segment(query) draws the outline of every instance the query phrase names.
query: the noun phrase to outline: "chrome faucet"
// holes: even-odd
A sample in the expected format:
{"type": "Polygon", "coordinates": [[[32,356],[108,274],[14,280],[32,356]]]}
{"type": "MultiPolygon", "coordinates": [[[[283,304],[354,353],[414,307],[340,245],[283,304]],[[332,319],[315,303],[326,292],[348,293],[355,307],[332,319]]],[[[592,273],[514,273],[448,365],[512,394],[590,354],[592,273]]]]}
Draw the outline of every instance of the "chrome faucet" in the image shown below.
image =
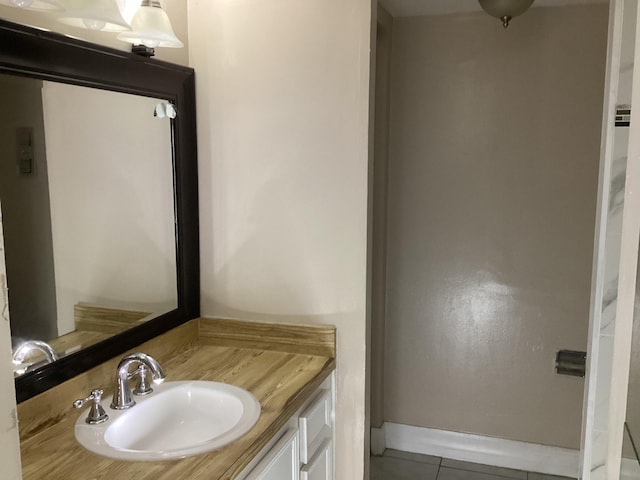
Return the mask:
{"type": "Polygon", "coordinates": [[[150,373],[153,381],[157,384],[161,383],[165,376],[165,372],[157,361],[152,357],[143,353],[132,353],[122,358],[117,367],[116,382],[111,407],[113,409],[120,410],[127,409],[135,405],[135,403],[129,383],[130,379],[136,376],[140,377],[140,382],[134,393],[139,394],[149,394],[152,390],[146,380],[147,373],[150,373]],[[137,369],[130,373],[129,369],[133,365],[140,365],[137,369]]]}
{"type": "Polygon", "coordinates": [[[59,355],[50,345],[43,341],[37,340],[30,340],[22,343],[16,348],[12,358],[14,364],[21,364],[29,354],[35,351],[39,351],[43,353],[48,364],[59,359],[59,355]]]}

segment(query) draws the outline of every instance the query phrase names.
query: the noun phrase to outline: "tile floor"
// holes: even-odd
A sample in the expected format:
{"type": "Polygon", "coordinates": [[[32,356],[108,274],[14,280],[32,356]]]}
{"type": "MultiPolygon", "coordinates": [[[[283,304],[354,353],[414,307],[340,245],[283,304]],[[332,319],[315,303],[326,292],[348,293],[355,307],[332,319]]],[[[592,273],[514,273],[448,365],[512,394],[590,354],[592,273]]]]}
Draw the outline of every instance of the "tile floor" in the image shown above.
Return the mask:
{"type": "Polygon", "coordinates": [[[559,477],[509,469],[464,462],[442,458],[387,449],[382,457],[371,457],[370,474],[370,480],[570,480],[565,477],[559,477]]]}

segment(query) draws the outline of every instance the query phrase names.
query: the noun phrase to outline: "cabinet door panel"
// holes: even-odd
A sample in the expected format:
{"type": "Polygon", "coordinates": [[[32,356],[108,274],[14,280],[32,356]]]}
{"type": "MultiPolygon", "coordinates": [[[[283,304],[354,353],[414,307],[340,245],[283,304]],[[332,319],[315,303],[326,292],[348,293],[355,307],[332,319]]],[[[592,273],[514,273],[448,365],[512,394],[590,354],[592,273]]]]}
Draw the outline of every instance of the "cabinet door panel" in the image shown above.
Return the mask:
{"type": "Polygon", "coordinates": [[[298,449],[299,451],[298,429],[288,431],[246,478],[246,480],[299,480],[299,464],[298,449]]]}
{"type": "Polygon", "coordinates": [[[308,464],[303,467],[301,471],[300,480],[333,480],[332,442],[326,439],[308,464]]]}
{"type": "Polygon", "coordinates": [[[299,417],[300,441],[301,445],[300,452],[300,456],[302,464],[307,464],[314,451],[313,447],[317,445],[323,436],[331,436],[332,421],[331,414],[332,410],[331,405],[331,398],[330,391],[326,390],[322,390],[320,394],[314,401],[299,417]]]}

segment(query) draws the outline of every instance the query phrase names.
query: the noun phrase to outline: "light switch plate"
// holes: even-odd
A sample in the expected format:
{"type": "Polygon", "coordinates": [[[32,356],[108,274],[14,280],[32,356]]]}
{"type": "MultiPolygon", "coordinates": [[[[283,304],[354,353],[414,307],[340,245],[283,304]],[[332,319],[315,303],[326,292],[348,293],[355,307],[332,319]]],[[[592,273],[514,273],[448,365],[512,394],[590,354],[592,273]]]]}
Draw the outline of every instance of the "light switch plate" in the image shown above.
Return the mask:
{"type": "Polygon", "coordinates": [[[33,127],[20,127],[16,129],[16,158],[17,176],[35,176],[35,165],[33,141],[33,127]]]}

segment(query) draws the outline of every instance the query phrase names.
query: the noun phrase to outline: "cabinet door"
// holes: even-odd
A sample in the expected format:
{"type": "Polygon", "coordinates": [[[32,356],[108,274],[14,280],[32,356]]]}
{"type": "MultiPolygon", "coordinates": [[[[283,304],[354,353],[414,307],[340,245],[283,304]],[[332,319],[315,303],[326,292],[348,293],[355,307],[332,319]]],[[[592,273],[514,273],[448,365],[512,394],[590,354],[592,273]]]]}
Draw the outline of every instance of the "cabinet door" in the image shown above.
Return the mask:
{"type": "Polygon", "coordinates": [[[278,442],[246,478],[246,480],[299,480],[299,458],[298,453],[299,449],[298,430],[289,430],[278,442]]]}
{"type": "Polygon", "coordinates": [[[300,476],[300,480],[333,480],[332,444],[330,440],[326,439],[307,465],[302,468],[300,476]]]}
{"type": "Polygon", "coordinates": [[[303,464],[309,463],[310,458],[317,449],[318,445],[324,438],[332,436],[332,410],[331,393],[327,390],[321,390],[320,393],[312,403],[302,413],[299,418],[300,442],[300,459],[303,464]]]}

